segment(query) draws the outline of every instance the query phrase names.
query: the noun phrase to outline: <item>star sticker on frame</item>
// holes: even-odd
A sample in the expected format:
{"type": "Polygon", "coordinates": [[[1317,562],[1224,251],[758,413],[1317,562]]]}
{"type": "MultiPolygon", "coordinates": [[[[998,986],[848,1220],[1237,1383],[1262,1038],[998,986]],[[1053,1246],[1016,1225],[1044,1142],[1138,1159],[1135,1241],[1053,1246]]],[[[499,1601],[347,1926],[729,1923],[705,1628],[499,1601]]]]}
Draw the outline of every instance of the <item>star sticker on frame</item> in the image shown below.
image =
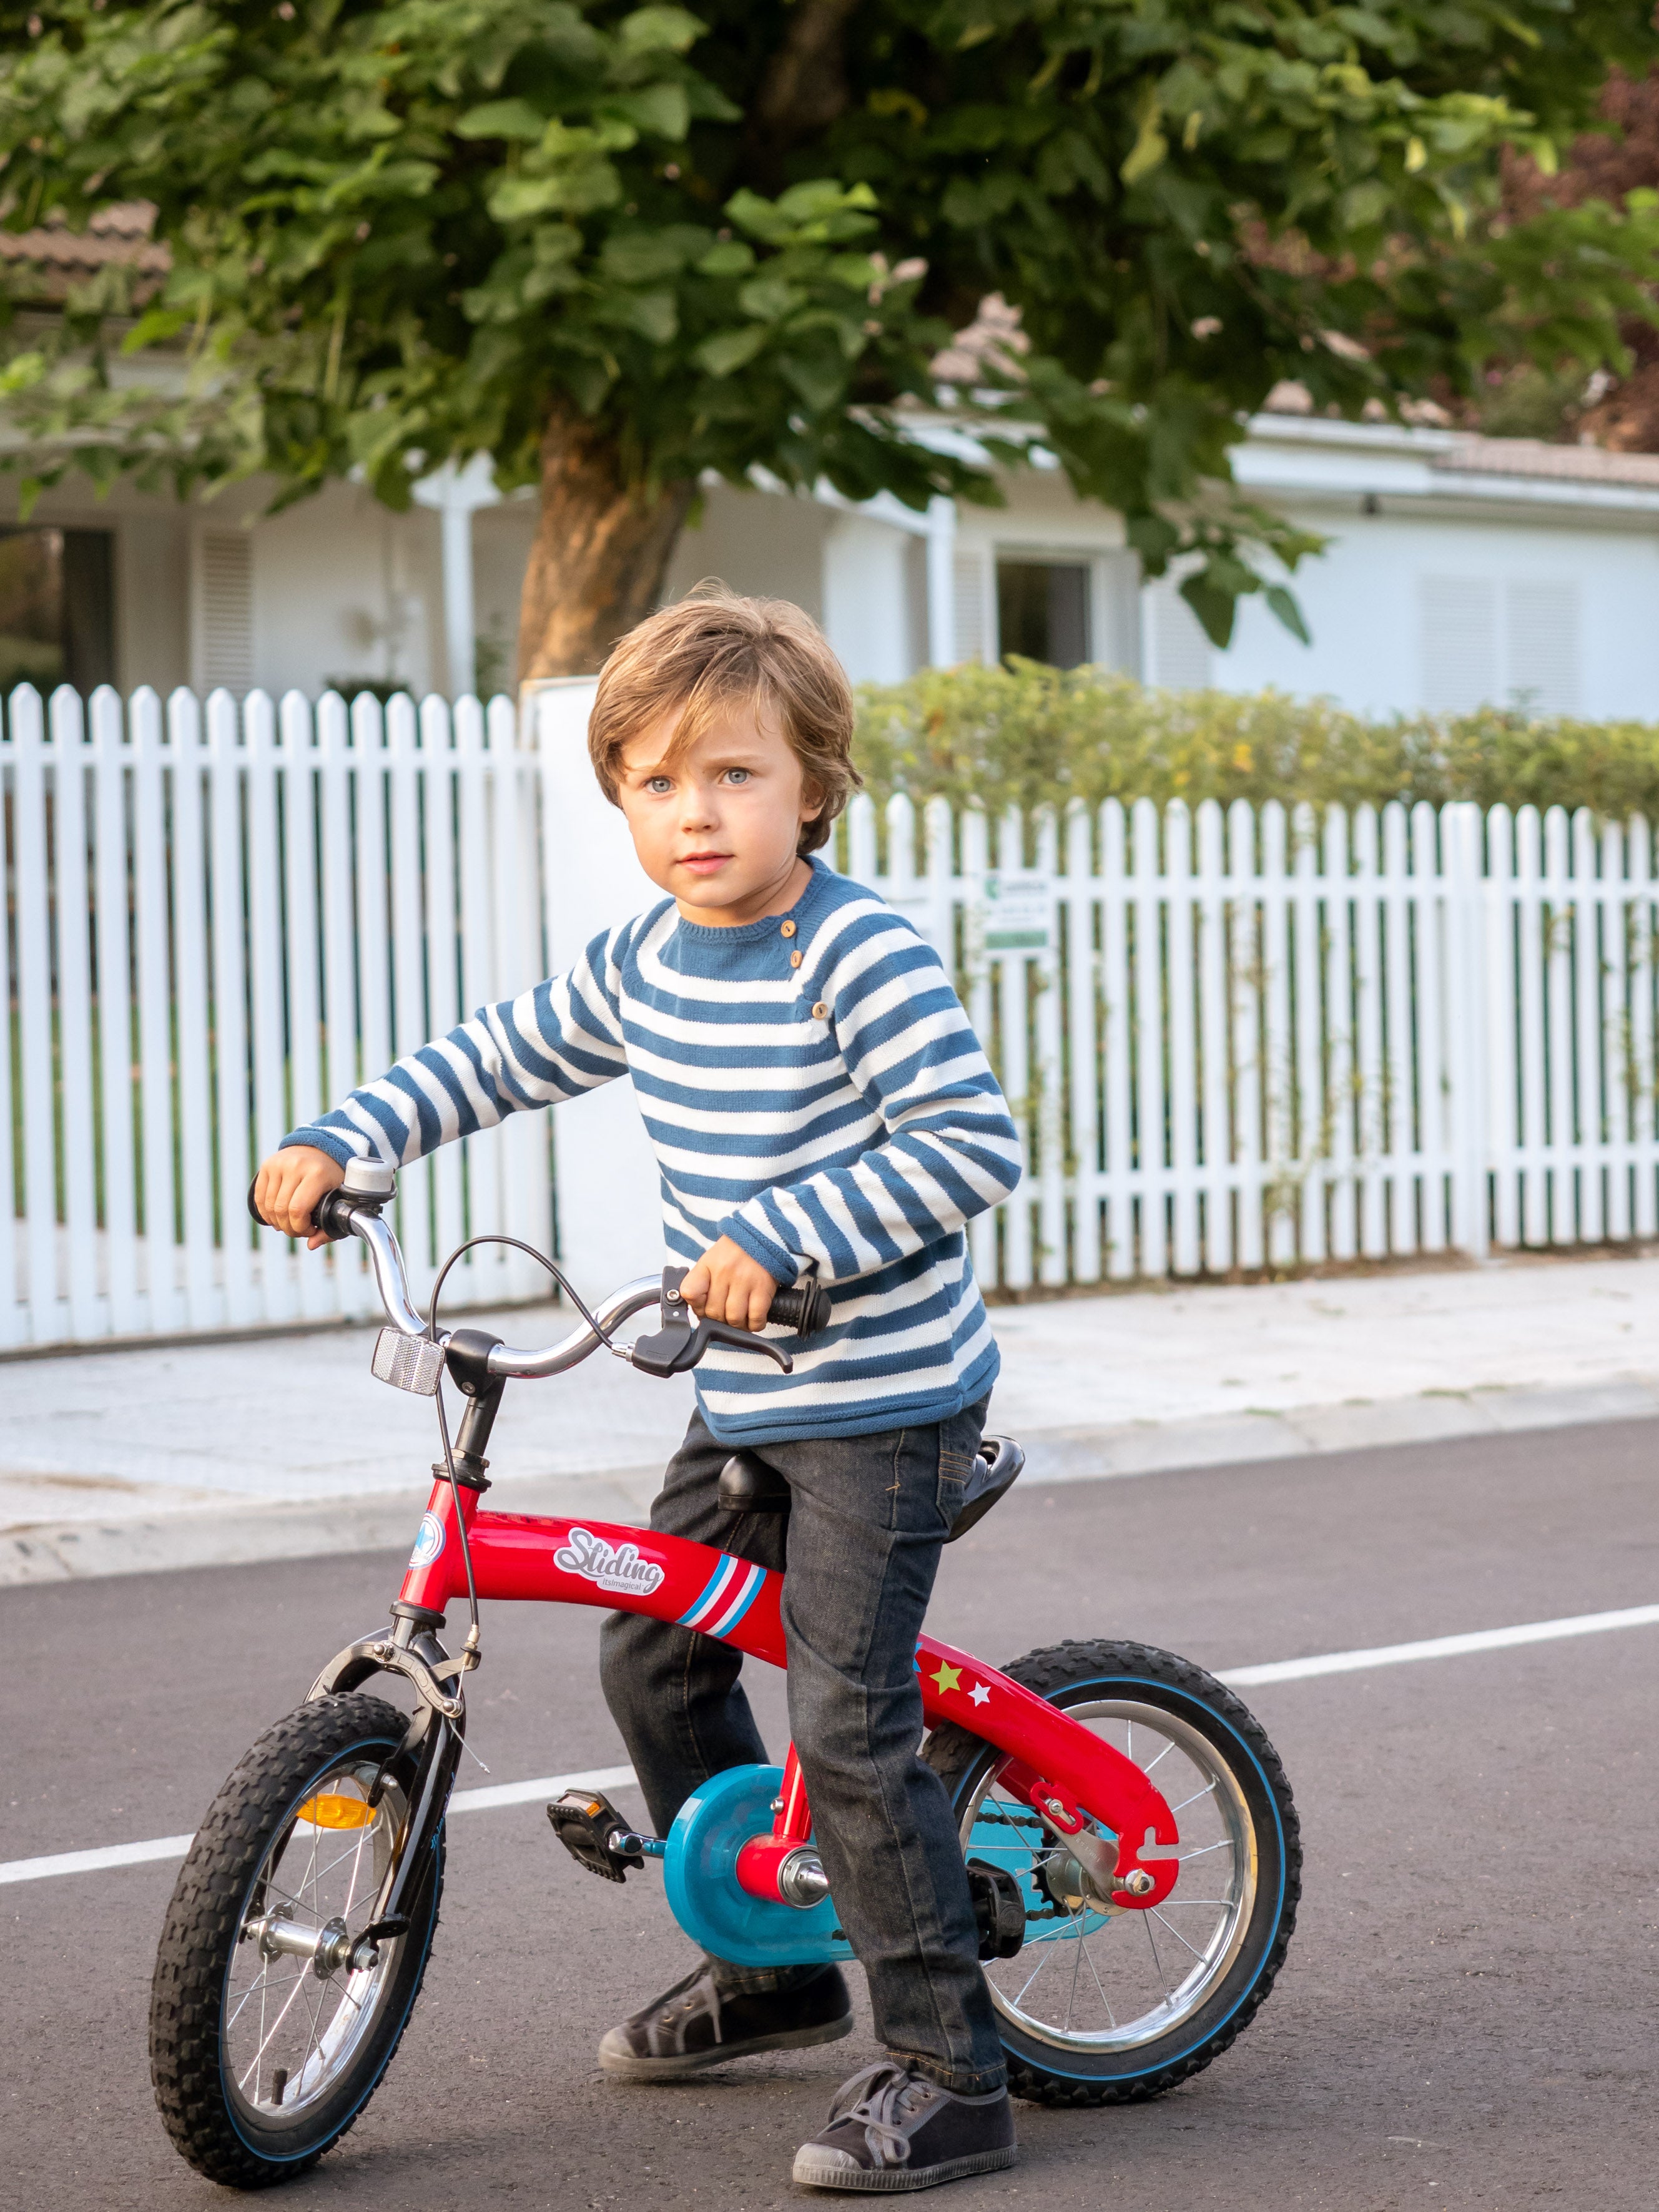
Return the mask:
{"type": "Polygon", "coordinates": [[[933,1677],[940,1692],[960,1688],[960,1668],[947,1662],[943,1662],[933,1677]]]}
{"type": "Polygon", "coordinates": [[[971,1702],[976,1706],[981,1706],[988,1702],[990,1693],[988,1688],[982,1684],[976,1683],[969,1693],[971,1702]]]}

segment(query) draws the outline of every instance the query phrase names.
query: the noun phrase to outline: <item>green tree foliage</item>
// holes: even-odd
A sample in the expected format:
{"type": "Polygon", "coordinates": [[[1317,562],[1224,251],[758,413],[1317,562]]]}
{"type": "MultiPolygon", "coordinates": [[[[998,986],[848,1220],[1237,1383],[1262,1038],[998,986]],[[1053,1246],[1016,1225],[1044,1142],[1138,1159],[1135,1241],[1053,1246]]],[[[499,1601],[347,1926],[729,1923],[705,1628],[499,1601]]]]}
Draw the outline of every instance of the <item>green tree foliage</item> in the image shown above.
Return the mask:
{"type": "Polygon", "coordinates": [[[1065,672],[1018,660],[1005,667],[925,671],[902,685],[863,691],[855,755],[871,794],[880,802],[902,790],[920,804],[934,796],[991,811],[1137,799],[1360,805],[1396,800],[1589,808],[1607,819],[1640,815],[1659,824],[1659,726],[1632,721],[1597,723],[1491,708],[1469,714],[1365,719],[1321,700],[1301,702],[1278,692],[1165,691],[1097,669],[1065,672]]]}
{"type": "Polygon", "coordinates": [[[1247,416],[1286,377],[1343,414],[1468,389],[1492,361],[1618,362],[1620,317],[1646,315],[1659,239],[1652,194],[1503,215],[1498,172],[1509,148],[1545,169],[1589,121],[1609,63],[1644,70],[1656,46],[1643,0],[743,0],[633,9],[587,0],[70,0],[0,7],[0,146],[7,224],[26,229],[55,210],[76,226],[113,201],[150,201],[173,263],[160,296],[143,303],[110,270],[77,295],[56,332],[29,316],[15,325],[3,388],[44,480],[69,465],[198,483],[263,469],[292,497],[353,470],[395,507],[437,462],[489,451],[502,480],[567,492],[534,592],[592,591],[592,645],[659,581],[678,523],[704,474],[924,501],[936,491],[994,497],[989,469],[1040,438],[1080,492],[1119,510],[1150,573],[1186,561],[1185,592],[1213,638],[1226,637],[1239,594],[1264,588],[1284,620],[1300,622],[1282,577],[1315,544],[1233,488],[1228,459],[1247,416]],[[931,361],[993,289],[1019,310],[1029,349],[954,397],[982,439],[915,434],[939,399],[931,361]],[[641,514],[667,502],[659,529],[613,528],[605,505],[641,514]],[[167,376],[139,370],[158,346],[173,349],[167,376]]]}

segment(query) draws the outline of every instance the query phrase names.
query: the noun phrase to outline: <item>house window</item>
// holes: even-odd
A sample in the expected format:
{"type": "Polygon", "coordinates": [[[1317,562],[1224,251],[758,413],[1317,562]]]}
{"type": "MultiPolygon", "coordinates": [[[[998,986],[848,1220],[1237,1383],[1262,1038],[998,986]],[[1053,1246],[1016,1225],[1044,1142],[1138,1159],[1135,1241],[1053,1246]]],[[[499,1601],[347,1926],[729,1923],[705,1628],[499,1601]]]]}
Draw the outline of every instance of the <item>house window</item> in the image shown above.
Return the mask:
{"type": "Polygon", "coordinates": [[[83,693],[115,678],[112,533],[107,531],[28,527],[0,529],[0,691],[27,681],[46,691],[64,682],[83,693]]]}
{"type": "Polygon", "coordinates": [[[1016,655],[1065,669],[1080,665],[1091,657],[1089,613],[1091,572],[1088,562],[1059,562],[1006,558],[998,560],[996,578],[1000,653],[1016,655]]]}

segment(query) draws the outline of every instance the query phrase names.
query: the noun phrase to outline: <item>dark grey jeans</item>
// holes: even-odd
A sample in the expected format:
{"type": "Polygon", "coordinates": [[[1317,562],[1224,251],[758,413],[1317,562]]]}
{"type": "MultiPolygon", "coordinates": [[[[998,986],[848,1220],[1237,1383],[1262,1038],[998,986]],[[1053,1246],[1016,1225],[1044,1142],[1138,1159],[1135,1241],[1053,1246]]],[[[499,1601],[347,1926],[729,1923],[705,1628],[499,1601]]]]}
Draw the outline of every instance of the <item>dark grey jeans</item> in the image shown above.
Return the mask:
{"type": "MultiPolygon", "coordinates": [[[[787,1479],[792,1493],[783,1608],[790,1723],[813,1808],[816,1837],[842,1923],[868,1979],[878,2036],[894,2055],[942,2086],[970,2095],[1000,2087],[1006,2075],[995,2019],[977,1957],[977,1938],[960,1840],[944,1786],[917,1754],[924,1723],[914,1657],[945,1540],[981,1434],[988,1399],[944,1423],[866,1436],[766,1444],[762,1455],[787,1479]]],[[[738,1679],[742,1654],[694,1632],[633,1613],[609,1616],[601,1638],[604,1693],[628,1745],[658,1833],[665,1835],[683,1801],[714,1772],[768,1758],[738,1679]]],[[[722,1515],[715,1499],[719,1473],[729,1454],[695,1413],[651,1513],[652,1526],[775,1568],[786,1565],[783,1516],[722,1515]]],[[[777,1987],[784,1977],[726,1966],[720,1977],[728,1986],[777,1987]]]]}

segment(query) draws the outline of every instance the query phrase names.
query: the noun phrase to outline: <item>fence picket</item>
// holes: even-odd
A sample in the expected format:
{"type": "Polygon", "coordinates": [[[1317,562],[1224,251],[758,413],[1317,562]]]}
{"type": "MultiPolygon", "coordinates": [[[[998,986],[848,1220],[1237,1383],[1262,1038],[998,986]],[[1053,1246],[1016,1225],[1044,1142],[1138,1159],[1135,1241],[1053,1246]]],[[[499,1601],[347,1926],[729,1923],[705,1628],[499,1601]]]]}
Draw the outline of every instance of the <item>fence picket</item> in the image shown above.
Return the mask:
{"type": "Polygon", "coordinates": [[[1099,998],[1091,824],[1083,803],[1073,801],[1066,819],[1066,896],[1060,917],[1066,931],[1058,981],[1065,996],[1066,1078],[1066,1142],[1073,1191],[1071,1222],[1071,1279],[1093,1282],[1102,1276],[1102,1178],[1104,1163],[1101,1153],[1099,998]]]}
{"type": "Polygon", "coordinates": [[[1417,1248],[1419,1191],[1413,1161],[1420,1146],[1413,1109],[1411,1072],[1413,1060],[1411,971],[1411,883],[1407,870],[1407,822],[1404,807],[1396,800],[1386,805],[1382,817],[1385,1051],[1383,1142],[1389,1166],[1388,1200],[1388,1249],[1398,1256],[1417,1248]]]}
{"type": "Polygon", "coordinates": [[[94,1000],[91,960],[85,750],[82,701],[75,692],[60,686],[50,704],[53,793],[53,901],[57,922],[54,1001],[59,1041],[63,1210],[67,1301],[65,1334],[82,1340],[99,1333],[96,1146],[92,1017],[94,1000]]]}
{"type": "Polygon", "coordinates": [[[1164,830],[1168,889],[1165,952],[1169,1146],[1171,1191],[1170,1221],[1172,1267],[1179,1274],[1197,1273],[1201,1261],[1199,1231],[1197,1037],[1194,947],[1194,902],[1192,884],[1192,822],[1185,804],[1177,799],[1166,811],[1164,830]]]}
{"type": "Polygon", "coordinates": [[[1139,1273],[1161,1276],[1168,1266],[1168,1186],[1166,1174],[1166,1106],[1162,941],[1162,819],[1151,799],[1137,799],[1131,814],[1134,895],[1133,965],[1133,1039],[1136,1103],[1136,1149],[1139,1195],[1139,1273]]]}
{"type": "Polygon", "coordinates": [[[1248,803],[1239,799],[1228,811],[1226,863],[1230,893],[1226,910],[1227,1076],[1232,1094],[1231,1141],[1235,1166],[1234,1249],[1239,1266],[1253,1269],[1262,1266],[1265,1250],[1263,1121],[1264,1109],[1262,1004],[1263,956],[1256,854],[1256,819],[1248,803]]]}
{"type": "Polygon", "coordinates": [[[1196,811],[1198,902],[1197,905],[1200,1117],[1202,1151],[1203,1259],[1210,1272],[1224,1274],[1232,1267],[1234,1211],[1227,1038],[1228,1010],[1226,926],[1223,894],[1225,865],[1223,815],[1217,801],[1206,799],[1196,811]]]}
{"type": "Polygon", "coordinates": [[[12,699],[15,775],[13,814],[17,943],[17,1026],[21,1074],[21,1116],[28,1282],[33,1341],[55,1341],[63,1336],[58,1278],[58,1158],[53,1101],[55,1058],[52,1027],[45,747],[41,700],[31,687],[18,691],[12,699]]]}
{"type": "Polygon", "coordinates": [[[1098,1000],[1105,1037],[1103,1088],[1105,1231],[1109,1277],[1120,1280],[1131,1279],[1137,1271],[1134,1133],[1132,1083],[1133,1011],[1129,977],[1126,811],[1118,799],[1109,798],[1101,808],[1101,963],[1098,1000]]]}
{"type": "Polygon", "coordinates": [[[1655,908],[1650,890],[1652,840],[1650,826],[1639,816],[1628,825],[1628,871],[1632,895],[1627,910],[1630,1016],[1627,1071],[1630,1140],[1633,1155],[1633,1234],[1639,1238],[1650,1238],[1659,1228],[1659,1182],[1654,1162],[1655,1090],[1653,994],[1655,908]]]}
{"type": "Polygon", "coordinates": [[[99,1064],[99,1138],[103,1200],[101,1213],[107,1303],[104,1326],[115,1335],[136,1333],[140,1327],[137,1267],[138,1229],[135,1173],[135,1089],[139,1072],[135,1061],[132,1014],[127,781],[120,700],[112,688],[100,687],[90,702],[95,833],[95,949],[99,1064]]]}
{"type": "MultiPolygon", "coordinates": [[[[324,1089],[321,1069],[322,1031],[319,933],[324,900],[319,873],[318,809],[321,796],[309,703],[297,692],[289,691],[280,702],[276,769],[283,875],[281,982],[284,995],[275,1034],[287,1036],[288,1086],[275,1097],[276,1135],[262,1127],[258,1149],[262,1158],[289,1128],[312,1122],[331,1102],[324,1089]]],[[[260,1279],[288,1310],[315,1320],[335,1310],[335,1286],[329,1270],[313,1265],[295,1268],[283,1243],[266,1231],[258,1237],[260,1279]]]]}
{"type": "Polygon", "coordinates": [[[226,1321],[233,1327],[246,1326],[255,1313],[251,1223],[246,1222],[245,1194],[252,1174],[250,1054],[247,1028],[247,957],[251,944],[258,945],[262,917],[249,902],[243,843],[243,765],[235,702],[227,692],[216,691],[208,701],[210,887],[212,915],[213,1051],[218,1175],[217,1198],[226,1321]]]}

